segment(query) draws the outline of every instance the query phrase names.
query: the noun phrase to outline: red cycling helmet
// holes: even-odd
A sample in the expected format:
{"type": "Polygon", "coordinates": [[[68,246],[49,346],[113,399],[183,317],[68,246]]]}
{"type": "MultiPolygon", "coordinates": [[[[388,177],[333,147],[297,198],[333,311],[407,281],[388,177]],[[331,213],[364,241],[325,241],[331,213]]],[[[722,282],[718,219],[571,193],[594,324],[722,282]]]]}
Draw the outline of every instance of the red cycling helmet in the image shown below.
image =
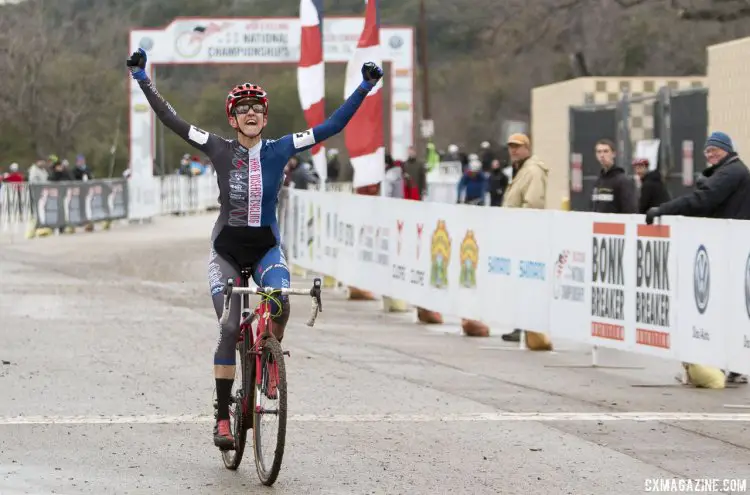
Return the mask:
{"type": "Polygon", "coordinates": [[[259,100],[264,106],[264,114],[268,115],[268,98],[267,94],[263,88],[257,85],[250,83],[245,83],[234,87],[229,93],[227,98],[225,107],[228,119],[231,117],[235,105],[241,100],[247,98],[253,98],[259,100]]]}

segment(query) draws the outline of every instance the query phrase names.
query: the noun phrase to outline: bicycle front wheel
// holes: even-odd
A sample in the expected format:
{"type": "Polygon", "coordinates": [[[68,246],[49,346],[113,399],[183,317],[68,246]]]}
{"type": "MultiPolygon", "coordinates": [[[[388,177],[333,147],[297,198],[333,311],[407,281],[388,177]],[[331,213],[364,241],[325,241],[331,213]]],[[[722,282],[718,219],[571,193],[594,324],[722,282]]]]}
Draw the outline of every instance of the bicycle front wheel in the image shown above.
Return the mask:
{"type": "Polygon", "coordinates": [[[250,417],[245,410],[249,407],[249,399],[246,398],[246,394],[250,389],[252,370],[254,362],[249,353],[248,338],[246,334],[240,343],[236,345],[238,360],[239,379],[235,378],[234,386],[235,390],[231,397],[230,408],[230,425],[235,441],[235,445],[233,450],[222,451],[222,458],[226,469],[237,470],[242,460],[245,447],[248,427],[245,418],[250,417]]]}
{"type": "Polygon", "coordinates": [[[287,413],[287,387],[284,358],[280,344],[273,336],[269,336],[263,343],[262,349],[259,357],[261,361],[261,377],[260,384],[256,379],[255,399],[253,414],[253,433],[256,469],[262,484],[270,486],[276,481],[281,467],[285,444],[285,440],[287,413]]]}

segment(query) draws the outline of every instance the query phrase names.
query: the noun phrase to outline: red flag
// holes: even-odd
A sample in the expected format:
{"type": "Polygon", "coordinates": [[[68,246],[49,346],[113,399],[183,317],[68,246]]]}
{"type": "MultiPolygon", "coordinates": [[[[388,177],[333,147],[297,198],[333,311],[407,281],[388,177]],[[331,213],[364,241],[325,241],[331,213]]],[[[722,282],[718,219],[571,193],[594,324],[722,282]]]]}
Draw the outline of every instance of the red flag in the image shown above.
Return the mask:
{"type": "MultiPolygon", "coordinates": [[[[368,95],[345,129],[345,141],[354,171],[353,186],[355,188],[379,184],[384,179],[385,159],[383,120],[382,78],[368,95]]],[[[373,62],[382,67],[382,59],[380,48],[378,0],[367,0],[364,27],[353,55],[348,63],[346,72],[345,99],[353,92],[362,81],[361,66],[367,62],[373,62]]]]}

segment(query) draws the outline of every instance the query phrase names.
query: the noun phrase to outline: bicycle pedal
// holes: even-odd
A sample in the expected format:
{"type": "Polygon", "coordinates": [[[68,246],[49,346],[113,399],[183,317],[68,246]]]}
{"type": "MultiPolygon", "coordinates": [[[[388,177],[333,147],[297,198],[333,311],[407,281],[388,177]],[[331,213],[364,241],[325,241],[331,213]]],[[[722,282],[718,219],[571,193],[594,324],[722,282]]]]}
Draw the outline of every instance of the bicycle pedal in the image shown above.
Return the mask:
{"type": "Polygon", "coordinates": [[[290,357],[290,351],[283,351],[282,354],[290,357]]]}

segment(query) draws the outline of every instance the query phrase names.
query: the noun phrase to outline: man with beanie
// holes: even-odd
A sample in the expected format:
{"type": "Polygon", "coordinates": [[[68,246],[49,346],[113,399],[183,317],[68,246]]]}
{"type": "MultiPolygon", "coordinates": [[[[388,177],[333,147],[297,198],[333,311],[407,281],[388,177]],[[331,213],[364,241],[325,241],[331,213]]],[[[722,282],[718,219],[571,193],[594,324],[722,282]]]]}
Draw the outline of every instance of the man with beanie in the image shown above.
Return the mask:
{"type": "MultiPolygon", "coordinates": [[[[650,208],[646,214],[646,224],[652,224],[655,218],[666,215],[675,215],[712,218],[746,220],[750,219],[750,172],[746,166],[739,158],[734,148],[731,138],[723,132],[713,132],[709,137],[704,148],[704,154],[709,165],[702,173],[693,191],[656,207],[650,208]]],[[[728,372],[727,383],[747,383],[747,377],[736,372],[728,372]]]]}
{"type": "Polygon", "coordinates": [[[650,208],[646,214],[646,222],[651,225],[655,218],[666,215],[675,215],[712,218],[750,220],[750,171],[737,155],[730,137],[722,132],[713,132],[709,137],[704,148],[704,154],[709,165],[702,173],[702,178],[693,191],[656,207],[650,208]]]}

